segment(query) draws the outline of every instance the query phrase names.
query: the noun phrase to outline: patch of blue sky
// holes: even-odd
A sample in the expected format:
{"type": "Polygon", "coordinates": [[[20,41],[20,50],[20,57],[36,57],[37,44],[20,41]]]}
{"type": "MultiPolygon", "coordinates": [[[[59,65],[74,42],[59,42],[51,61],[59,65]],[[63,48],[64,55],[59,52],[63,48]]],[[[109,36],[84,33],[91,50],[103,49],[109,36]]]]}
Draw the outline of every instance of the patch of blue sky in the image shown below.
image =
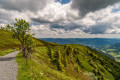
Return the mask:
{"type": "Polygon", "coordinates": [[[112,12],[116,12],[120,11],[120,9],[113,9],[112,12]]]}
{"type": "Polygon", "coordinates": [[[58,1],[62,4],[66,4],[70,2],[72,0],[56,0],[58,1]]]}
{"type": "Polygon", "coordinates": [[[120,11],[120,5],[119,8],[116,8],[112,10],[112,12],[116,12],[120,11]]]}

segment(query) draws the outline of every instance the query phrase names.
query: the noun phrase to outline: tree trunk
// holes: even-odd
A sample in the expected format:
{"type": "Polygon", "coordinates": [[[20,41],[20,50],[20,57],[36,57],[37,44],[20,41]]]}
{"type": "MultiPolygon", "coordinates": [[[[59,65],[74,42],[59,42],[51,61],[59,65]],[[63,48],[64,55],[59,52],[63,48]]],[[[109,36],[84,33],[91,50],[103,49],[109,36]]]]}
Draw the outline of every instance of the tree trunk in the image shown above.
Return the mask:
{"type": "Polygon", "coordinates": [[[22,44],[22,51],[23,57],[27,57],[25,55],[25,47],[23,43],[22,44]]]}

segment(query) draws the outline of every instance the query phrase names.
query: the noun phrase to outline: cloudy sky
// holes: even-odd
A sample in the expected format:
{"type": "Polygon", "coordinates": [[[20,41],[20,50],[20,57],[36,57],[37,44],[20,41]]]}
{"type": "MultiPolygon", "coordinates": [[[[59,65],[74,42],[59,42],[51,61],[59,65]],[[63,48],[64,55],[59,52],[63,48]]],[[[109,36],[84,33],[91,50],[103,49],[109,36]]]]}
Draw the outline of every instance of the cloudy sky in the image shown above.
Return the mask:
{"type": "Polygon", "coordinates": [[[0,0],[0,25],[3,25],[13,23],[15,18],[25,19],[25,20],[30,22],[32,32],[35,34],[35,37],[40,38],[92,38],[96,37],[103,38],[120,38],[120,0],[0,0]]]}

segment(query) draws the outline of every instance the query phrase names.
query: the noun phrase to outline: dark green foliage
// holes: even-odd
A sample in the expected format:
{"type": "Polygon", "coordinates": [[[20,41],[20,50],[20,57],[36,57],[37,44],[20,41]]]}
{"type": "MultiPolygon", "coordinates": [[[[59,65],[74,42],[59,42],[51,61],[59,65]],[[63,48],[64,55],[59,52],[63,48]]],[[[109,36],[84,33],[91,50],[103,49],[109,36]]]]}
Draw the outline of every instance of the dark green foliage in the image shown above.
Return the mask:
{"type": "Polygon", "coordinates": [[[71,48],[72,47],[68,46],[66,52],[67,55],[69,56],[71,52],[71,48]]]}

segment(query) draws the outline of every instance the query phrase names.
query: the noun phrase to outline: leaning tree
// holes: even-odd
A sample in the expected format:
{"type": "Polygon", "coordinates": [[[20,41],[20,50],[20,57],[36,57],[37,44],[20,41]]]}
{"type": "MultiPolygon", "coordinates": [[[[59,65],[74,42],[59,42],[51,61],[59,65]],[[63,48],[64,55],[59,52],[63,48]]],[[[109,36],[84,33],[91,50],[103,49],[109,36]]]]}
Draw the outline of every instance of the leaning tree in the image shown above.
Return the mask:
{"type": "Polygon", "coordinates": [[[29,52],[30,54],[33,50],[33,42],[30,28],[29,22],[26,21],[22,19],[15,19],[15,23],[12,25],[12,29],[13,35],[12,36],[20,41],[22,47],[22,51],[23,57],[28,58],[29,52]]]}

